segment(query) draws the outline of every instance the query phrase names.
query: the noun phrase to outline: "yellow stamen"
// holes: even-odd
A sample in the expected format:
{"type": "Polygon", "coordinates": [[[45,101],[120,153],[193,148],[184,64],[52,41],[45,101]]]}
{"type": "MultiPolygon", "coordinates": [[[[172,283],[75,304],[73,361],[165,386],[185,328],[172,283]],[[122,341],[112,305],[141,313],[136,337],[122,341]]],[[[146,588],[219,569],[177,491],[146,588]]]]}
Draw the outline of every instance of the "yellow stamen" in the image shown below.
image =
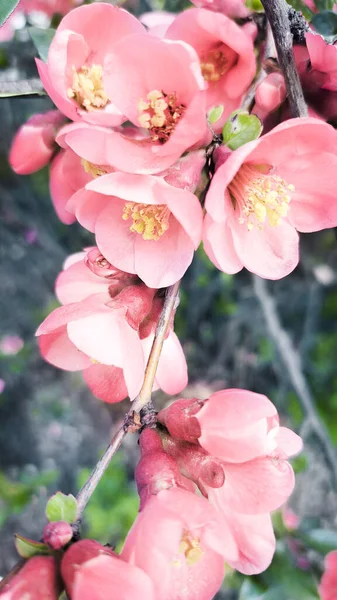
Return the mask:
{"type": "Polygon", "coordinates": [[[184,531],[179,547],[179,553],[185,555],[186,562],[189,567],[197,563],[201,559],[203,555],[203,551],[200,545],[200,542],[198,538],[193,538],[190,532],[184,531]]]}
{"type": "Polygon", "coordinates": [[[72,69],[73,73],[72,81],[72,85],[68,90],[67,94],[69,98],[73,99],[78,103],[80,107],[90,112],[91,111],[102,109],[108,104],[109,100],[103,86],[102,76],[103,72],[102,65],[94,65],[88,66],[83,66],[77,70],[73,65],[72,69]]]}
{"type": "Polygon", "coordinates": [[[95,178],[99,177],[108,173],[108,171],[104,166],[100,165],[96,165],[82,158],[81,163],[83,167],[85,172],[90,174],[95,178]]]}
{"type": "Polygon", "coordinates": [[[124,207],[122,218],[125,220],[132,219],[133,223],[129,230],[141,234],[144,240],[158,240],[165,232],[169,227],[169,222],[170,212],[166,205],[156,205],[138,204],[131,202],[127,202],[124,207]]]}
{"type": "Polygon", "coordinates": [[[250,231],[256,226],[261,230],[266,220],[270,226],[275,227],[279,225],[281,218],[286,217],[291,199],[289,192],[295,192],[294,186],[286,182],[278,176],[269,175],[271,167],[264,165],[253,165],[245,163],[239,170],[228,187],[235,209],[240,212],[239,223],[247,223],[247,227],[250,231]]]}
{"type": "Polygon", "coordinates": [[[156,142],[165,143],[169,138],[178,122],[185,110],[185,106],[177,102],[176,93],[168,94],[158,90],[152,90],[147,95],[146,101],[140,99],[138,103],[139,122],[141,127],[147,129],[151,135],[152,141],[156,142]]]}
{"type": "Polygon", "coordinates": [[[217,82],[233,65],[236,59],[236,55],[234,51],[226,45],[222,45],[221,47],[215,48],[209,51],[206,55],[202,55],[200,59],[201,63],[201,68],[202,74],[205,80],[211,82],[217,82]]]}

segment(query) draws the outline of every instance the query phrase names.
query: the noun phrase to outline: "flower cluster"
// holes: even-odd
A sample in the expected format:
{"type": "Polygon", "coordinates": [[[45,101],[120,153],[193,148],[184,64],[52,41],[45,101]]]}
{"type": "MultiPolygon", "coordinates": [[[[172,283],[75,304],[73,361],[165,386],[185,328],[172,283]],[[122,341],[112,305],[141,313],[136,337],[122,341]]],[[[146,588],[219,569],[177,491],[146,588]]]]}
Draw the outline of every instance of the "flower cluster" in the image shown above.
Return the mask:
{"type": "MultiPolygon", "coordinates": [[[[301,450],[302,440],[289,429],[280,426],[276,407],[264,396],[239,389],[217,391],[205,401],[180,399],[159,413],[156,429],[143,429],[140,438],[141,455],[135,474],[140,501],[140,511],[126,539],[120,555],[92,540],[75,541],[63,555],[61,565],[62,580],[70,600],[126,599],[136,598],[170,600],[211,600],[222,584],[225,562],[245,574],[260,574],[270,563],[276,546],[270,513],[286,501],[294,486],[294,473],[287,459],[301,450]]],[[[14,600],[14,591],[29,589],[33,600],[38,598],[29,582],[35,571],[43,569],[46,575],[44,582],[50,598],[56,598],[57,567],[52,557],[37,557],[30,560],[9,586],[7,600],[14,600]]],[[[54,551],[66,548],[73,535],[70,524],[53,522],[44,529],[44,542],[54,551]]]]}

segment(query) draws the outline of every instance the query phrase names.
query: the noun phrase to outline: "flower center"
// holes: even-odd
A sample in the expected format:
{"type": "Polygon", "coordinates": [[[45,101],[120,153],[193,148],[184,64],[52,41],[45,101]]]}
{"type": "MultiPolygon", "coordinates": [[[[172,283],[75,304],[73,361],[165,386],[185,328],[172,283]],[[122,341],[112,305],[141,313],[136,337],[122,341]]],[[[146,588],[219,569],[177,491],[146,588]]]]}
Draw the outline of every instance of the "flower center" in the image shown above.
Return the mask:
{"type": "Polygon", "coordinates": [[[291,184],[287,184],[282,178],[268,174],[272,168],[268,165],[256,165],[244,164],[240,169],[228,187],[232,200],[235,209],[238,209],[240,213],[239,222],[242,223],[246,222],[248,230],[252,230],[256,226],[261,230],[263,224],[267,221],[271,227],[275,227],[279,225],[281,218],[287,215],[291,198],[290,193],[295,191],[295,187],[291,184]]]}
{"type": "Polygon", "coordinates": [[[153,90],[147,94],[147,101],[140,99],[138,104],[139,122],[142,127],[149,130],[152,141],[156,142],[165,143],[169,138],[183,114],[186,108],[183,104],[179,104],[177,100],[176,93],[168,94],[157,90],[153,90]]]}
{"type": "Polygon", "coordinates": [[[108,171],[105,166],[100,165],[96,165],[82,158],[81,163],[83,167],[85,172],[90,174],[95,178],[99,177],[108,173],[108,171]]]}
{"type": "Polygon", "coordinates": [[[236,53],[232,49],[225,45],[215,48],[200,56],[202,74],[205,80],[211,82],[218,82],[224,73],[225,74],[233,65],[236,59],[236,53]]]}
{"type": "Polygon", "coordinates": [[[133,223],[130,228],[130,231],[140,234],[144,240],[158,240],[165,232],[169,227],[169,222],[170,212],[166,205],[156,205],[138,204],[131,202],[127,202],[124,207],[122,216],[123,220],[133,219],[133,223]]]}
{"type": "Polygon", "coordinates": [[[203,551],[200,545],[200,542],[198,538],[192,537],[192,534],[188,531],[184,531],[179,546],[179,552],[185,555],[187,565],[191,566],[197,563],[201,559],[203,555],[203,551]]]}
{"type": "Polygon", "coordinates": [[[79,105],[81,107],[89,112],[96,110],[103,109],[109,101],[103,86],[102,76],[103,72],[102,65],[95,65],[88,66],[83,66],[77,70],[73,65],[72,69],[73,73],[72,82],[72,87],[69,88],[67,93],[68,97],[75,100],[79,105]]]}

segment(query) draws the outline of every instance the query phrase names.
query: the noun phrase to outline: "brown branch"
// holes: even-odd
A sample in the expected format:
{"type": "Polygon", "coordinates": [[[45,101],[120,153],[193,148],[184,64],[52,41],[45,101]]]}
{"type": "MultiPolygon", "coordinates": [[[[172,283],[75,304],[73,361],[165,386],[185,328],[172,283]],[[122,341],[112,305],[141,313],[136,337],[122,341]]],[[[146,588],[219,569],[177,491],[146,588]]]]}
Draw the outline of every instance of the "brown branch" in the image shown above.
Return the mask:
{"type": "Polygon", "coordinates": [[[266,16],[270,24],[272,31],[277,52],[280,67],[284,76],[291,115],[293,117],[304,117],[308,116],[307,108],[295,62],[293,50],[293,37],[291,33],[288,15],[289,6],[285,0],[261,0],[264,7],[266,16]]]}
{"type": "Polygon", "coordinates": [[[180,281],[167,288],[163,308],[157,325],[153,343],[145,371],[143,384],[139,394],[132,403],[130,409],[126,415],[123,424],[117,431],[103,455],[94,468],[88,479],[79,492],[77,496],[77,504],[78,506],[77,519],[81,520],[83,512],[90,498],[109,465],[112,458],[119,448],[126,434],[139,429],[142,424],[139,414],[147,405],[151,404],[152,390],[162,348],[169,326],[172,314],[175,308],[179,292],[180,281]]]}
{"type": "Polygon", "coordinates": [[[266,281],[254,275],[253,278],[255,293],[260,303],[267,325],[270,335],[281,358],[284,364],[288,378],[297,395],[306,414],[307,420],[307,424],[316,435],[324,452],[325,458],[333,476],[334,485],[337,487],[337,458],[336,453],[331,445],[328,431],[320,418],[315,405],[315,400],[304,374],[300,355],[296,350],[292,341],[288,333],[282,326],[274,299],[269,293],[266,281]]]}

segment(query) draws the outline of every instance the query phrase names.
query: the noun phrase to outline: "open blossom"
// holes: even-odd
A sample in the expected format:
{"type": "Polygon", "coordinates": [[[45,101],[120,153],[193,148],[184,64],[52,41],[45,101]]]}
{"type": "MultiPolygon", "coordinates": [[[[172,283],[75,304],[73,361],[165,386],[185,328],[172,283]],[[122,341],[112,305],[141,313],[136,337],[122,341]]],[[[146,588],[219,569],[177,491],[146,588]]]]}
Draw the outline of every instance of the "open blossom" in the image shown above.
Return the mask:
{"type": "Polygon", "coordinates": [[[20,127],[13,140],[9,155],[9,161],[12,168],[18,174],[23,175],[32,173],[40,169],[49,163],[56,148],[55,139],[57,131],[61,126],[64,121],[63,115],[57,110],[53,110],[46,113],[32,115],[25,124],[20,127]]]}
{"type": "Polygon", "coordinates": [[[234,568],[246,574],[256,574],[266,569],[270,563],[275,549],[275,539],[269,513],[282,505],[288,498],[294,488],[294,473],[286,458],[301,451],[302,444],[301,439],[289,429],[280,426],[276,409],[267,397],[249,391],[232,389],[221,391],[211,395],[209,399],[203,402],[196,400],[179,400],[158,414],[159,421],[165,424],[171,434],[190,441],[180,442],[175,438],[162,441],[165,450],[176,459],[180,471],[197,483],[198,487],[217,511],[221,522],[219,529],[227,540],[224,550],[225,559],[234,568]],[[235,557],[226,554],[228,546],[236,548],[235,557]],[[225,476],[221,480],[221,470],[225,476]],[[207,470],[211,463],[211,471],[207,470]],[[205,470],[200,470],[204,464],[205,470]]]}
{"type": "Polygon", "coordinates": [[[155,600],[153,585],[148,575],[138,567],[127,563],[111,550],[92,540],[81,540],[70,547],[63,557],[61,565],[61,572],[66,585],[67,592],[71,600],[100,600],[104,598],[108,600],[129,600],[133,598],[140,600],[155,600]]]}
{"type": "MultiPolygon", "coordinates": [[[[93,249],[86,255],[78,256],[67,264],[65,270],[59,275],[56,285],[56,292],[59,299],[64,305],[51,313],[38,329],[39,343],[41,353],[47,361],[60,368],[71,371],[82,370],[84,378],[92,392],[99,398],[107,402],[118,402],[128,395],[133,399],[140,389],[155,327],[150,315],[154,309],[157,315],[157,302],[163,303],[158,299],[153,300],[155,290],[148,288],[132,275],[123,273],[112,267],[100,253],[93,249]],[[98,275],[98,268],[103,272],[98,275]]],[[[184,355],[177,337],[171,329],[165,341],[155,380],[155,389],[160,387],[168,393],[177,393],[187,385],[187,369],[184,355]]]]}
{"type": "Polygon", "coordinates": [[[96,242],[103,255],[119,269],[137,275],[150,287],[157,288],[168,286],[180,279],[187,269],[200,242],[203,216],[199,200],[192,192],[196,187],[205,159],[203,151],[190,154],[182,159],[169,170],[159,176],[135,175],[117,172],[97,177],[74,195],[66,206],[66,210],[75,214],[79,222],[96,235],[96,242]]]}
{"type": "Polygon", "coordinates": [[[248,143],[231,153],[221,148],[217,156],[217,167],[206,200],[207,214],[204,223],[203,238],[205,251],[214,264],[226,273],[236,273],[244,267],[263,278],[278,279],[290,273],[296,266],[299,260],[298,233],[317,231],[337,225],[337,135],[333,127],[316,119],[306,118],[286,121],[258,140],[248,143]]]}
{"type": "Polygon", "coordinates": [[[58,577],[56,560],[51,556],[32,556],[23,566],[8,582],[1,591],[1,600],[23,600],[26,598],[30,600],[41,600],[42,598],[50,600],[58,600],[61,591],[58,577]]]}
{"type": "Polygon", "coordinates": [[[241,27],[225,15],[200,8],[192,8],[181,13],[170,26],[166,34],[166,38],[185,41],[195,49],[199,56],[202,74],[207,86],[205,93],[207,109],[221,104],[225,107],[222,117],[223,122],[240,104],[243,94],[254,78],[256,68],[256,64],[252,40],[241,27]]]}
{"type": "MultiPolygon", "coordinates": [[[[169,489],[160,491],[146,502],[128,535],[121,555],[124,560],[143,569],[150,577],[154,584],[156,598],[163,600],[211,600],[220,587],[224,576],[224,563],[223,552],[225,547],[230,554],[230,544],[221,533],[216,512],[205,499],[185,490],[174,487],[169,489]]],[[[233,556],[235,556],[235,548],[232,548],[233,556]]]]}
{"type": "MultiPolygon", "coordinates": [[[[134,140],[120,132],[110,132],[106,156],[110,165],[123,171],[141,173],[156,173],[172,165],[188,149],[203,141],[207,133],[206,111],[204,97],[200,92],[204,89],[205,83],[201,73],[198,56],[192,47],[181,41],[162,40],[148,33],[141,35],[135,35],[122,39],[111,48],[111,52],[105,61],[103,83],[108,97],[134,126],[141,129],[143,140],[134,140]]],[[[92,162],[96,162],[94,157],[84,156],[92,162]]],[[[87,145],[92,144],[92,139],[87,141],[87,145]]]]}
{"type": "Polygon", "coordinates": [[[329,553],[325,558],[325,571],[322,577],[319,587],[319,592],[321,600],[336,600],[337,594],[337,550],[336,550],[329,553]]]}
{"type": "Polygon", "coordinates": [[[126,11],[106,3],[97,3],[79,7],[69,13],[61,22],[49,49],[47,64],[37,59],[39,74],[47,92],[56,105],[66,116],[75,121],[82,119],[87,122],[110,126],[116,126],[125,120],[122,114],[108,96],[103,81],[104,62],[107,55],[113,48],[114,44],[124,37],[143,32],[144,28],[138,20],[126,11]]]}

